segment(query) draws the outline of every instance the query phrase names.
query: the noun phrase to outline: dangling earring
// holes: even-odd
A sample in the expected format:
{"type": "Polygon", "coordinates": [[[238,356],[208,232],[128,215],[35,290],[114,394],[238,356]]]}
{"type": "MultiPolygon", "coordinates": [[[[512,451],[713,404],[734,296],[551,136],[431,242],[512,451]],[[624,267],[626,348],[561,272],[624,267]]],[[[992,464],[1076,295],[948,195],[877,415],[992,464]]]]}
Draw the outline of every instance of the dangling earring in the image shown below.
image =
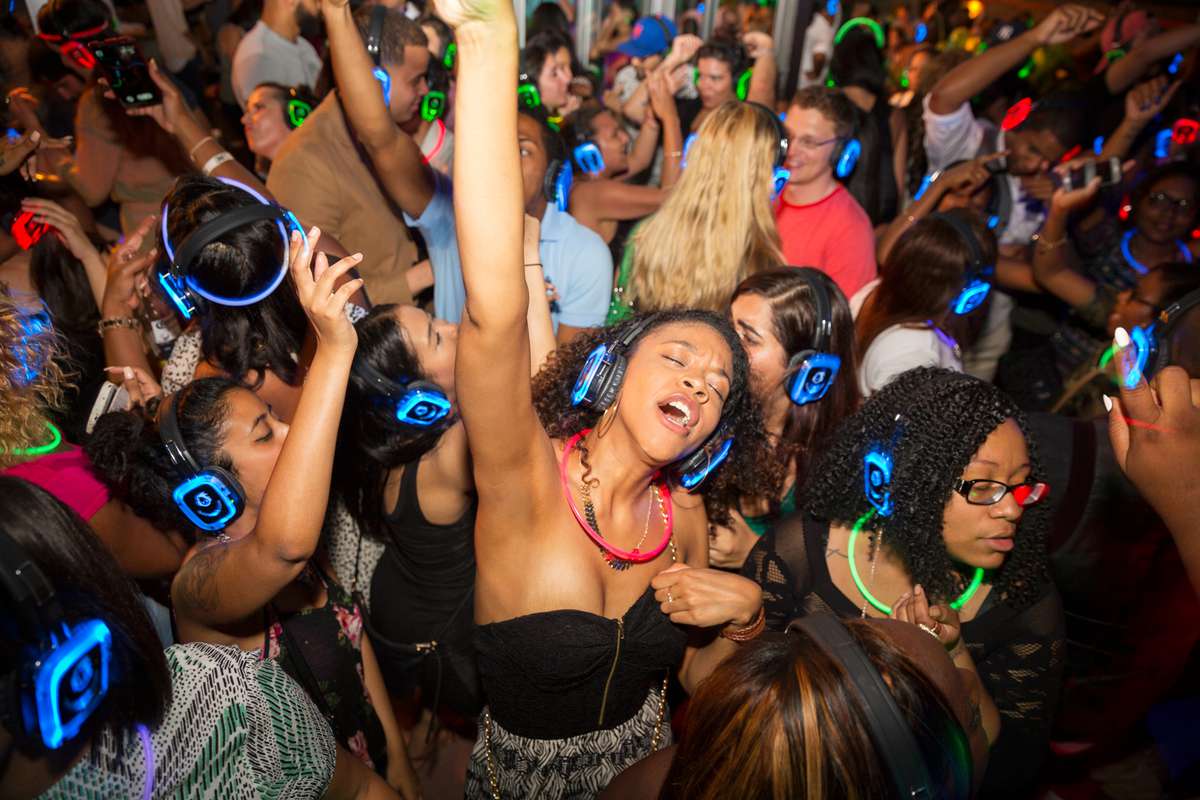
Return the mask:
{"type": "Polygon", "coordinates": [[[613,404],[606,409],[599,422],[596,427],[597,438],[602,438],[607,434],[615,419],[621,396],[619,393],[613,404]]]}

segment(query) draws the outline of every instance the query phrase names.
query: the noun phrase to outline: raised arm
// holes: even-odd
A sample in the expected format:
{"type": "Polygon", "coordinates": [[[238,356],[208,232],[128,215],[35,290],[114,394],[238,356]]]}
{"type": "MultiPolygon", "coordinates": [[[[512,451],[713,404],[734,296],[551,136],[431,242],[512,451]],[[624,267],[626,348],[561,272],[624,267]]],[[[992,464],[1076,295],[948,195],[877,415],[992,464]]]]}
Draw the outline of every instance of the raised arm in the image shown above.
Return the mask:
{"type": "MultiPolygon", "coordinates": [[[[531,358],[527,315],[529,300],[522,259],[523,225],[522,181],[517,140],[517,59],[516,25],[511,4],[501,0],[437,0],[438,14],[457,29],[459,67],[455,106],[457,136],[454,168],[454,201],[466,301],[459,332],[456,369],[456,392],[474,460],[476,483],[481,498],[502,504],[511,482],[514,471],[528,468],[535,442],[544,436],[532,406],[531,381],[520,378],[529,372],[531,358]],[[497,383],[495,375],[511,376],[497,383]]],[[[524,498],[508,497],[509,502],[522,502],[524,498]]]]}
{"type": "Polygon", "coordinates": [[[1121,123],[1105,143],[1099,158],[1105,160],[1114,157],[1122,159],[1126,158],[1136,140],[1148,123],[1158,115],[1169,103],[1182,82],[1170,82],[1164,75],[1140,84],[1129,91],[1125,96],[1124,109],[1124,116],[1121,123]]]}
{"type": "Polygon", "coordinates": [[[1147,41],[1132,50],[1128,54],[1109,65],[1105,73],[1105,83],[1110,93],[1118,94],[1134,84],[1143,76],[1152,64],[1175,54],[1200,45],[1200,24],[1190,24],[1163,33],[1147,41]]]}
{"type": "Polygon", "coordinates": [[[743,42],[754,63],[746,100],[760,103],[770,109],[775,110],[776,86],[778,74],[773,41],[770,35],[760,32],[748,32],[743,37],[743,42]]]}
{"type": "Polygon", "coordinates": [[[434,170],[424,162],[419,146],[413,138],[400,131],[387,110],[378,83],[372,74],[373,65],[354,23],[349,3],[341,0],[326,0],[322,5],[335,77],[345,113],[358,141],[363,145],[376,168],[376,173],[389,195],[405,213],[414,218],[421,216],[434,193],[434,170]]]}
{"type": "MultiPolygon", "coordinates": [[[[350,369],[357,341],[354,329],[344,313],[344,304],[362,282],[355,279],[334,290],[337,277],[352,268],[362,257],[351,257],[329,267],[323,254],[318,256],[313,270],[310,251],[294,233],[291,245],[291,276],[302,304],[319,340],[289,432],[266,487],[252,534],[229,543],[216,543],[200,551],[180,571],[171,589],[178,613],[203,625],[216,626],[242,620],[262,607],[299,575],[318,545],[328,502],[334,447],[350,369]]],[[[320,232],[314,228],[309,236],[314,243],[320,232]]]]}
{"type": "Polygon", "coordinates": [[[1096,298],[1096,283],[1071,267],[1074,256],[1068,236],[1068,224],[1071,213],[1088,205],[1095,199],[1100,187],[1100,179],[1096,178],[1085,187],[1069,192],[1059,188],[1053,194],[1049,213],[1034,248],[1033,267],[1034,278],[1040,286],[1074,308],[1083,308],[1096,298]]]}
{"type": "Polygon", "coordinates": [[[989,48],[984,53],[970,58],[944,76],[934,87],[929,96],[929,111],[939,115],[950,114],[1001,76],[1024,62],[1040,46],[1065,43],[1098,27],[1105,19],[1099,12],[1080,5],[1065,5],[1055,9],[1034,28],[1004,44],[989,48]]]}
{"type": "MultiPolygon", "coordinates": [[[[681,34],[673,40],[671,50],[654,72],[671,80],[676,70],[686,65],[694,56],[703,43],[699,37],[689,34],[681,34]]],[[[647,81],[644,80],[622,107],[622,114],[628,119],[636,124],[641,124],[649,101],[647,81]]]]}

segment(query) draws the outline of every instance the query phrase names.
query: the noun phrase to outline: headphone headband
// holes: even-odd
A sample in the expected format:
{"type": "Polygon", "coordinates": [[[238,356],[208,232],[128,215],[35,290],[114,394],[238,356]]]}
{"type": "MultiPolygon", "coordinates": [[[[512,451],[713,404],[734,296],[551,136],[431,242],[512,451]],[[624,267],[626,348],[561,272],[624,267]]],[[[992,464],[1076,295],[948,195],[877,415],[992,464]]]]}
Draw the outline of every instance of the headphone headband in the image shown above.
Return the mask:
{"type": "Polygon", "coordinates": [[[407,386],[391,379],[368,363],[365,359],[360,356],[354,359],[352,363],[352,372],[356,374],[366,382],[374,385],[388,395],[401,394],[406,390],[407,386]]]}
{"type": "Polygon", "coordinates": [[[986,273],[988,265],[984,264],[984,256],[981,245],[975,234],[967,224],[953,215],[942,213],[934,213],[929,215],[930,219],[938,219],[949,225],[968,248],[970,261],[969,269],[967,279],[986,273]]]}
{"type": "Polygon", "coordinates": [[[286,212],[278,206],[257,203],[228,211],[203,224],[188,237],[177,251],[172,262],[173,268],[178,272],[185,272],[193,261],[205,247],[225,234],[244,226],[260,221],[283,221],[286,212]]]}
{"type": "Polygon", "coordinates": [[[159,435],[173,467],[180,471],[188,471],[189,477],[200,472],[200,467],[188,450],[178,425],[177,414],[177,407],[182,400],[182,394],[189,388],[186,386],[177,392],[164,398],[160,411],[158,427],[159,435]]]}
{"type": "Polygon", "coordinates": [[[794,267],[798,275],[812,292],[817,314],[817,322],[815,338],[811,349],[821,352],[828,352],[831,343],[833,330],[832,313],[832,304],[828,289],[820,278],[816,269],[809,267],[794,267]]]}
{"type": "Polygon", "coordinates": [[[51,583],[26,551],[7,533],[0,528],[0,583],[10,598],[9,612],[15,614],[24,634],[32,640],[39,641],[46,639],[46,631],[51,630],[52,620],[62,619],[62,611],[51,583]]]}
{"type": "Polygon", "coordinates": [[[387,11],[385,6],[376,4],[372,9],[368,29],[366,45],[367,52],[371,55],[375,66],[381,66],[383,29],[387,11]]]}
{"type": "Polygon", "coordinates": [[[770,120],[777,135],[778,145],[778,150],[774,164],[775,169],[784,166],[789,146],[789,140],[786,130],[778,116],[763,104],[753,101],[744,101],[749,105],[765,115],[770,120]]]}
{"type": "Polygon", "coordinates": [[[1158,325],[1152,326],[1155,330],[1153,336],[1157,345],[1153,363],[1150,369],[1145,370],[1147,379],[1158,373],[1169,364],[1170,356],[1170,340],[1188,312],[1200,305],[1200,289],[1192,291],[1173,303],[1161,312],[1159,316],[1158,325]]]}
{"type": "Polygon", "coordinates": [[[655,24],[659,26],[664,36],[666,43],[666,50],[669,50],[673,42],[674,36],[667,25],[659,15],[650,15],[649,19],[653,20],[655,24]]]}
{"type": "Polygon", "coordinates": [[[788,627],[802,629],[827,655],[841,666],[849,679],[848,686],[861,705],[867,727],[886,765],[898,797],[913,798],[938,796],[910,727],[903,717],[883,678],[857,641],[852,637],[842,621],[832,614],[822,613],[793,620],[788,627]]]}

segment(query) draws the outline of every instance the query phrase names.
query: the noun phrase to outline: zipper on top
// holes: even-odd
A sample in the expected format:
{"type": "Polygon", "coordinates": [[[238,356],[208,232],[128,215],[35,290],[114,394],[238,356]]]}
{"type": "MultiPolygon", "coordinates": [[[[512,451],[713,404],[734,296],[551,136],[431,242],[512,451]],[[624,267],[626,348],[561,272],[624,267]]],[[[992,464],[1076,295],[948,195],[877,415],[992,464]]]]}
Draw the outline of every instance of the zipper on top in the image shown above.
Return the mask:
{"type": "Polygon", "coordinates": [[[617,627],[616,649],[614,655],[603,693],[598,722],[598,727],[603,727],[609,689],[615,673],[619,659],[623,637],[623,618],[616,619],[617,627]]]}

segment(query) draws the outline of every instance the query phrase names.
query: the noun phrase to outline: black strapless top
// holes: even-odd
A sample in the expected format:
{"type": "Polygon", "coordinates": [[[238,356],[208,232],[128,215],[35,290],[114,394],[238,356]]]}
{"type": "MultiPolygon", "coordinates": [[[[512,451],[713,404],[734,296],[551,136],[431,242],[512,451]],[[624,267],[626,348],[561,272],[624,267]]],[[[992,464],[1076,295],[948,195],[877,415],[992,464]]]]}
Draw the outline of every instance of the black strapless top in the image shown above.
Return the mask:
{"type": "Polygon", "coordinates": [[[477,627],[475,635],[478,665],[491,715],[509,732],[530,738],[559,739],[617,726],[631,718],[642,706],[650,689],[660,684],[665,670],[675,669],[682,661],[687,635],[662,613],[649,586],[619,621],[579,610],[559,610],[532,614],[477,627]]]}

